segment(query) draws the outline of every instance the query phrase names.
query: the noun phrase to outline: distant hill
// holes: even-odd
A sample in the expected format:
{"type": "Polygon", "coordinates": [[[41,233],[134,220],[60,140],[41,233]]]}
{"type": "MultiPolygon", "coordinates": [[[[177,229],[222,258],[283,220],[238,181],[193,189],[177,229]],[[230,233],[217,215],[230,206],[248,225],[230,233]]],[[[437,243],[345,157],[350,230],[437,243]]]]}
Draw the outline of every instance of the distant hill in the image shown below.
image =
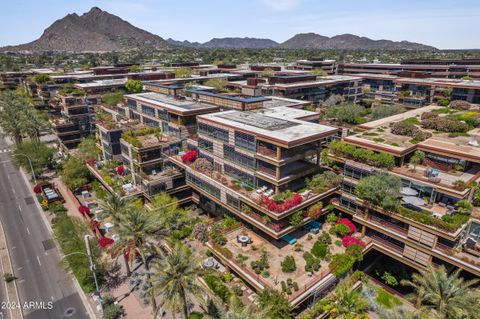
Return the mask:
{"type": "Polygon", "coordinates": [[[331,37],[324,36],[314,33],[302,33],[296,35],[279,45],[280,48],[293,49],[362,49],[406,50],[438,50],[434,47],[412,42],[404,41],[397,42],[389,40],[372,40],[372,39],[351,34],[344,34],[331,37]]]}
{"type": "Polygon", "coordinates": [[[279,44],[273,40],[267,39],[254,38],[246,37],[242,38],[238,37],[228,37],[224,38],[214,38],[207,42],[203,43],[184,41],[178,41],[171,39],[166,39],[169,44],[188,47],[199,48],[229,48],[233,49],[248,48],[271,48],[275,47],[279,44]]]}
{"type": "Polygon", "coordinates": [[[178,41],[171,39],[165,40],[159,36],[136,27],[128,22],[94,6],[90,11],[80,16],[75,13],[69,14],[63,18],[56,21],[45,30],[39,39],[29,43],[19,45],[0,48],[0,51],[25,52],[59,51],[78,52],[90,52],[123,51],[140,47],[163,48],[170,46],[181,46],[195,48],[229,48],[233,49],[248,48],[256,49],[267,48],[302,49],[373,49],[396,50],[436,50],[436,48],[422,44],[405,41],[375,40],[351,34],[346,34],[328,37],[313,33],[306,33],[298,34],[280,44],[270,39],[243,37],[245,38],[236,37],[214,38],[204,43],[184,41],[178,41]]]}
{"type": "Polygon", "coordinates": [[[56,21],[44,31],[40,38],[30,43],[14,46],[9,46],[1,48],[2,51],[31,51],[35,52],[42,51],[63,51],[86,52],[113,51],[122,51],[136,47],[147,46],[158,48],[168,47],[168,43],[160,37],[136,27],[118,17],[96,7],[93,7],[90,11],[80,16],[75,13],[70,14],[56,21]]]}

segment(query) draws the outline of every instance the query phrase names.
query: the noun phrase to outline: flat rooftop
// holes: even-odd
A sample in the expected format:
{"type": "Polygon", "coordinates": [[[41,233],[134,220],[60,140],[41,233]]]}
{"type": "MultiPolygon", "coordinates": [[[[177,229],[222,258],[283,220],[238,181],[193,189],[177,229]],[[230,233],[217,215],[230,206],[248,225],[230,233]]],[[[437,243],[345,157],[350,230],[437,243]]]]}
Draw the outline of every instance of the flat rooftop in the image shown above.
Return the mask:
{"type": "Polygon", "coordinates": [[[299,100],[272,96],[266,96],[264,97],[270,99],[262,104],[264,108],[289,107],[294,107],[310,105],[311,103],[308,101],[299,100]]]}
{"type": "Polygon", "coordinates": [[[120,78],[122,79],[117,79],[97,80],[92,82],[84,83],[79,83],[75,84],[75,87],[83,89],[97,88],[113,86],[123,86],[127,80],[126,78],[120,78]]]}
{"type": "Polygon", "coordinates": [[[391,123],[398,122],[404,120],[408,118],[420,116],[424,113],[434,111],[432,110],[443,108],[436,105],[429,105],[417,109],[413,109],[408,111],[380,119],[372,121],[359,125],[360,128],[367,129],[372,129],[387,125],[391,123]]]}
{"type": "Polygon", "coordinates": [[[183,100],[177,99],[171,96],[159,93],[153,92],[145,92],[147,93],[142,93],[126,95],[125,97],[129,98],[152,105],[161,107],[169,110],[175,113],[185,114],[188,113],[193,113],[198,114],[204,112],[202,111],[209,112],[219,110],[219,107],[217,106],[207,104],[198,102],[190,99],[183,100]]]}
{"type": "Polygon", "coordinates": [[[306,111],[295,109],[278,107],[280,108],[264,109],[246,112],[234,111],[221,112],[199,116],[198,118],[213,122],[238,130],[247,132],[261,138],[274,141],[289,146],[301,145],[336,133],[338,129],[333,127],[317,124],[296,119],[294,119],[295,116],[304,115],[306,111]]]}
{"type": "Polygon", "coordinates": [[[226,93],[219,93],[213,92],[206,90],[200,90],[196,89],[198,90],[189,90],[190,92],[195,93],[200,95],[204,95],[224,99],[245,103],[249,103],[264,102],[269,100],[268,98],[261,96],[255,96],[243,95],[236,93],[232,94],[226,93]]]}

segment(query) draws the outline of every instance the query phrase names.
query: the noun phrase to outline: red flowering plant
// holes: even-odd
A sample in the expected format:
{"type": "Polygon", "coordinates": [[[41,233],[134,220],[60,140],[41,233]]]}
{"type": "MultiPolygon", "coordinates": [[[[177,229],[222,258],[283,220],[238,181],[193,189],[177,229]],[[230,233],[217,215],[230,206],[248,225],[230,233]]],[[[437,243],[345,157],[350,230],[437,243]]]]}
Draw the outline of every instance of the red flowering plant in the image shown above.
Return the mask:
{"type": "Polygon", "coordinates": [[[123,174],[125,171],[125,167],[122,165],[120,165],[116,167],[116,171],[118,175],[123,175],[123,174]]]}
{"type": "Polygon", "coordinates": [[[357,230],[356,226],[348,219],[346,218],[341,218],[337,220],[337,224],[341,224],[345,225],[350,228],[348,229],[350,230],[349,233],[351,234],[356,232],[357,230]]]}
{"type": "Polygon", "coordinates": [[[181,156],[181,159],[183,163],[187,164],[195,162],[198,156],[198,152],[193,150],[186,153],[181,156]]]}
{"type": "Polygon", "coordinates": [[[103,237],[98,240],[100,246],[105,249],[106,248],[107,248],[114,243],[114,240],[108,237],[103,237]]]}
{"type": "Polygon", "coordinates": [[[95,164],[95,160],[93,159],[87,159],[86,162],[88,165],[93,166],[95,164]]]}
{"type": "Polygon", "coordinates": [[[81,214],[85,217],[86,215],[90,213],[90,209],[86,206],[83,205],[79,206],[78,210],[80,214],[81,214]]]}
{"type": "Polygon", "coordinates": [[[354,244],[355,244],[361,247],[365,247],[366,244],[361,240],[354,237],[350,235],[347,235],[342,238],[342,245],[347,248],[348,247],[354,244]]]}
{"type": "Polygon", "coordinates": [[[40,184],[36,184],[33,189],[34,192],[38,194],[39,193],[40,193],[42,189],[40,184]]]}
{"type": "Polygon", "coordinates": [[[297,193],[296,193],[294,194],[293,194],[292,198],[285,200],[282,204],[278,203],[266,196],[262,196],[262,201],[261,201],[263,205],[264,206],[271,211],[279,213],[286,211],[300,204],[303,200],[302,196],[297,193]]]}

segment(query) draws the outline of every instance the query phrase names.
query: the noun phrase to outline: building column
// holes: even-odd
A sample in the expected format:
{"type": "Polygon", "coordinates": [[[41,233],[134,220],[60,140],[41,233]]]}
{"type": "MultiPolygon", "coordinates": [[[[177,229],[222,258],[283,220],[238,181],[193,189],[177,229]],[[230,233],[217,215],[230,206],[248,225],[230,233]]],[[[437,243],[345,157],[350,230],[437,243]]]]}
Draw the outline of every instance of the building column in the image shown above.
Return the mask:
{"type": "Polygon", "coordinates": [[[366,226],[362,225],[361,234],[363,236],[365,236],[366,232],[366,226]]]}
{"type": "Polygon", "coordinates": [[[277,160],[281,160],[281,147],[277,146],[276,154],[276,158],[277,160]]]}
{"type": "Polygon", "coordinates": [[[276,171],[276,179],[279,180],[280,180],[280,167],[278,166],[277,165],[275,169],[276,171]]]}

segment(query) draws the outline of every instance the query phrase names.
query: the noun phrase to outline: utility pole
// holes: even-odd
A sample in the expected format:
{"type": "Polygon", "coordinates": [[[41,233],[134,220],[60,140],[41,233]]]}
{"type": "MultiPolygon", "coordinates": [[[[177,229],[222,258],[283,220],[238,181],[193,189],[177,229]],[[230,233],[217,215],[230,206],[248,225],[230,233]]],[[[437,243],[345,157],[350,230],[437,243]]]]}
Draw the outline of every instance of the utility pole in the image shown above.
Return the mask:
{"type": "Polygon", "coordinates": [[[85,241],[87,254],[89,261],[95,284],[96,290],[95,294],[96,294],[99,299],[99,302],[102,309],[103,309],[103,303],[100,292],[96,274],[96,267],[93,261],[92,255],[91,253],[90,238],[89,234],[84,236],[85,241]]]}

